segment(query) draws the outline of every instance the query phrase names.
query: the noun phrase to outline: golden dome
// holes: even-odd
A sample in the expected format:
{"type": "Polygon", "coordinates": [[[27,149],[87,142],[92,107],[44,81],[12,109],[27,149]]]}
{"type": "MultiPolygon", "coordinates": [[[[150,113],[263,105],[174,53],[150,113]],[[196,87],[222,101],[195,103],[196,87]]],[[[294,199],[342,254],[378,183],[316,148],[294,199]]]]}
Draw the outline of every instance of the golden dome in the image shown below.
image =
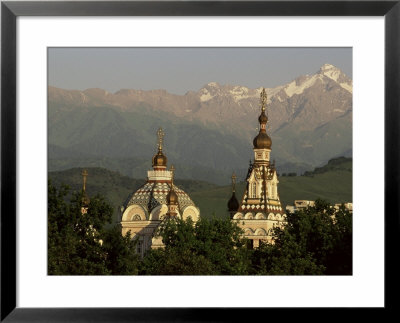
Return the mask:
{"type": "Polygon", "coordinates": [[[173,188],[172,186],[171,189],[168,194],[166,200],[167,200],[167,204],[170,205],[178,205],[178,197],[173,188]]]}
{"type": "Polygon", "coordinates": [[[268,118],[265,112],[265,110],[267,102],[267,95],[265,90],[264,87],[260,95],[260,97],[261,113],[258,119],[258,120],[260,124],[260,131],[258,135],[254,138],[253,143],[254,149],[270,149],[272,144],[271,138],[267,135],[266,130],[266,125],[268,121],[268,118]]]}
{"type": "Polygon", "coordinates": [[[158,150],[157,154],[154,155],[152,159],[152,166],[155,167],[166,167],[167,165],[167,157],[163,154],[162,150],[164,133],[161,127],[160,127],[157,132],[158,140],[158,150]]]}
{"type": "Polygon", "coordinates": [[[254,138],[253,143],[254,148],[257,149],[271,149],[272,142],[270,137],[268,136],[266,132],[260,131],[258,135],[254,138]]]}
{"type": "Polygon", "coordinates": [[[152,161],[152,165],[153,167],[162,166],[166,167],[167,165],[167,158],[160,149],[158,152],[158,153],[153,156],[152,161]]]}
{"type": "Polygon", "coordinates": [[[262,111],[262,112],[258,119],[260,124],[262,123],[266,123],[268,122],[268,118],[265,113],[265,111],[262,111]]]}

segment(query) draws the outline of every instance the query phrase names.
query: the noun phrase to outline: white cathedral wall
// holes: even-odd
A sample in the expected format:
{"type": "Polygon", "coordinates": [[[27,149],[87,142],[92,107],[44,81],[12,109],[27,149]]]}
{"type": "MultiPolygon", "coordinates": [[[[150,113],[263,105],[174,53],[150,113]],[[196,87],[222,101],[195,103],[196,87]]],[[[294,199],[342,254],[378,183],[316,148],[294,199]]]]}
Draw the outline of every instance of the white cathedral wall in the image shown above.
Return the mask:
{"type": "Polygon", "coordinates": [[[150,220],[162,220],[165,215],[168,211],[168,207],[166,204],[162,204],[153,209],[150,214],[150,220]]]}
{"type": "Polygon", "coordinates": [[[144,208],[139,205],[134,204],[127,207],[123,213],[122,218],[122,222],[138,220],[146,220],[150,217],[148,217],[148,213],[144,208]],[[139,216],[140,218],[140,219],[138,218],[139,216]]]}
{"type": "Polygon", "coordinates": [[[182,213],[183,219],[183,220],[187,220],[190,216],[194,222],[198,221],[200,216],[200,212],[199,209],[193,206],[187,206],[183,211],[183,215],[182,213]]]}
{"type": "Polygon", "coordinates": [[[265,214],[260,212],[256,214],[255,219],[261,220],[265,219],[263,220],[267,219],[265,214]]]}

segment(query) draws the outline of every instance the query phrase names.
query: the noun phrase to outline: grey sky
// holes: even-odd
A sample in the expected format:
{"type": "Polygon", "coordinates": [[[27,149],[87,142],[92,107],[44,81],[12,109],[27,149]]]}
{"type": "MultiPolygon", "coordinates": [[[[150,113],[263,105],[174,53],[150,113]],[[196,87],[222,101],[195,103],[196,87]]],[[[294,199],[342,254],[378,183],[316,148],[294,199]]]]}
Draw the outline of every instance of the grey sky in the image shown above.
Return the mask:
{"type": "Polygon", "coordinates": [[[252,88],[263,86],[272,87],[286,83],[301,75],[315,73],[324,63],[329,63],[339,68],[348,76],[352,78],[352,48],[209,48],[189,48],[49,48],[49,85],[61,88],[83,90],[89,88],[100,88],[113,92],[126,88],[147,90],[154,89],[166,89],[169,93],[182,94],[190,90],[196,91],[206,84],[213,81],[222,84],[242,85],[252,88]]]}

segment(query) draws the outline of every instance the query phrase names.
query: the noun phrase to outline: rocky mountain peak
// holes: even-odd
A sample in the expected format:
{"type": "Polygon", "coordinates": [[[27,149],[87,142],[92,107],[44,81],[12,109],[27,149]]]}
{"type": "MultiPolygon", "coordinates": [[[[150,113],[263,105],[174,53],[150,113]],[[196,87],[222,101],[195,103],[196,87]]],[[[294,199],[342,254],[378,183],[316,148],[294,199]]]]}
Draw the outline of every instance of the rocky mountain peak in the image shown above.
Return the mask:
{"type": "Polygon", "coordinates": [[[320,69],[318,73],[327,77],[335,81],[336,82],[338,82],[339,77],[344,73],[338,68],[330,64],[324,64],[320,69]]]}
{"type": "Polygon", "coordinates": [[[336,82],[343,88],[352,93],[352,80],[348,77],[338,68],[331,64],[324,64],[320,69],[318,73],[320,75],[327,77],[332,80],[336,82]]]}

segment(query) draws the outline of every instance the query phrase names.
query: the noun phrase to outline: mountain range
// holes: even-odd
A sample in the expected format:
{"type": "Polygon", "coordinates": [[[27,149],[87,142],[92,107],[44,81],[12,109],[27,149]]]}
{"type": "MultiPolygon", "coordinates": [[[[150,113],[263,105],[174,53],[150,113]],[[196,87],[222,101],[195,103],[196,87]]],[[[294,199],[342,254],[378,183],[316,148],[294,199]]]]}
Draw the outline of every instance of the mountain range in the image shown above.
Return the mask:
{"type": "MultiPolygon", "coordinates": [[[[101,89],[88,89],[84,91],[60,89],[48,86],[48,110],[49,170],[53,171],[76,167],[97,166],[119,171],[123,174],[136,178],[144,177],[151,164],[151,158],[156,151],[156,131],[161,126],[165,131],[164,152],[177,169],[177,177],[189,179],[204,180],[219,184],[227,184],[234,169],[239,176],[245,176],[248,161],[252,156],[252,140],[258,131],[259,97],[262,87],[252,89],[242,85],[222,85],[215,82],[210,82],[197,91],[190,91],[183,95],[175,95],[161,89],[149,91],[126,89],[111,93],[101,89]]],[[[288,83],[274,88],[266,88],[267,95],[268,131],[272,139],[272,158],[276,160],[278,172],[294,172],[301,173],[326,163],[329,159],[339,156],[352,156],[352,80],[334,65],[326,64],[313,74],[300,76],[288,83]]]]}

